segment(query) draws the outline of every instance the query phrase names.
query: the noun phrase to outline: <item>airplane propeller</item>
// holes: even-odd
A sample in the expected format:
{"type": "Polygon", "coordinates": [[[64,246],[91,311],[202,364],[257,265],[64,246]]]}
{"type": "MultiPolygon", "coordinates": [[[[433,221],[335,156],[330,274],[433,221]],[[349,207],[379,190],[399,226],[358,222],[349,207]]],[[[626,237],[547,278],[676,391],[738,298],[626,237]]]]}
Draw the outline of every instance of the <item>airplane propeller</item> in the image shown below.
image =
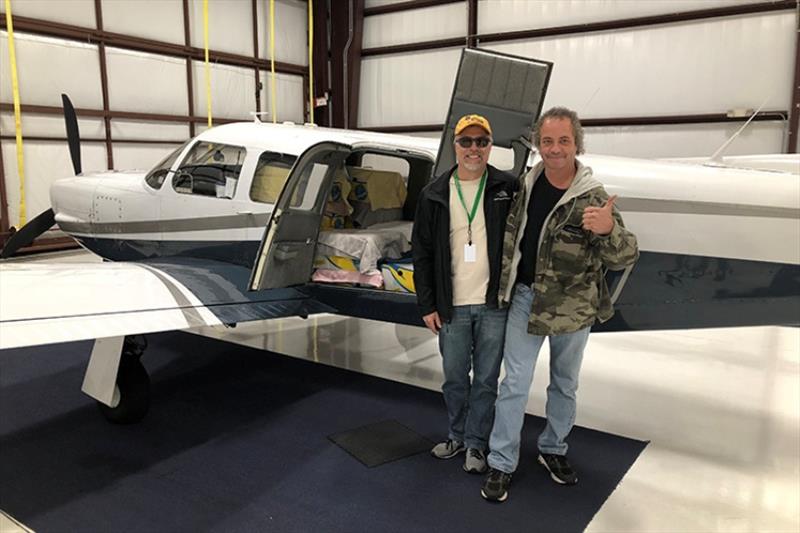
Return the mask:
{"type": "Polygon", "coordinates": [[[72,160],[72,168],[75,172],[76,176],[81,173],[81,135],[78,129],[78,117],[75,113],[75,109],[72,105],[72,103],[66,94],[61,94],[61,102],[64,106],[64,124],[67,130],[67,143],[69,146],[69,156],[72,160]]]}
{"type": "MultiPolygon", "coordinates": [[[[34,240],[47,231],[55,224],[55,217],[53,209],[49,208],[38,215],[17,231],[11,235],[0,253],[0,259],[6,259],[16,253],[19,249],[29,246],[34,240]]],[[[73,106],[67,94],[62,94],[66,131],[70,155],[75,175],[79,175],[82,171],[80,147],[80,138],[77,117],[73,106]]]]}

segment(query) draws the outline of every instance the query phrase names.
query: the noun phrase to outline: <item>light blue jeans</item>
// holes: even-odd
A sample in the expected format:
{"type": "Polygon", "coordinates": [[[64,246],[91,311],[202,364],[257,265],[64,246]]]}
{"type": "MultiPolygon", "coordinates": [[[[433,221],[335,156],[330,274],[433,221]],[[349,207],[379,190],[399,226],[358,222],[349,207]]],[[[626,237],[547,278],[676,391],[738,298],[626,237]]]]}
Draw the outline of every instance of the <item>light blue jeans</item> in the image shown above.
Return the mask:
{"type": "MultiPolygon", "coordinates": [[[[504,354],[503,358],[506,374],[500,386],[496,406],[494,426],[490,437],[488,463],[492,468],[512,474],[518,466],[521,436],[525,412],[538,354],[546,336],[532,335],[527,332],[528,321],[534,295],[530,287],[517,283],[514,290],[507,323],[504,354]]],[[[576,414],[576,396],[580,368],[590,329],[588,327],[573,333],[549,336],[550,350],[550,381],[547,391],[546,416],[547,421],[545,429],[538,437],[538,450],[544,453],[566,455],[568,446],[565,440],[573,426],[576,414]]]]}
{"type": "Polygon", "coordinates": [[[465,443],[467,447],[485,451],[488,446],[488,438],[492,428],[497,388],[503,349],[507,309],[490,309],[485,305],[454,306],[452,320],[444,324],[439,333],[439,345],[443,360],[444,383],[442,389],[447,409],[449,425],[448,438],[465,443]],[[472,368],[473,374],[471,382],[469,373],[472,368]]]}

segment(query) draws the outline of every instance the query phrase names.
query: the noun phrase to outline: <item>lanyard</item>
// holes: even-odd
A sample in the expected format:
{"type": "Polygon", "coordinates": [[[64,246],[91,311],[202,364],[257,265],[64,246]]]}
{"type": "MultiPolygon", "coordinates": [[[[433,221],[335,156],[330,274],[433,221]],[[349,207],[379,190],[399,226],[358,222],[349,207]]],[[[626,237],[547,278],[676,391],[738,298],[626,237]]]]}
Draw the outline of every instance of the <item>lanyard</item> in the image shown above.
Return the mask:
{"type": "Polygon", "coordinates": [[[485,171],[482,176],[476,195],[474,199],[472,209],[468,210],[464,199],[457,170],[454,173],[454,180],[459,198],[461,203],[464,208],[468,218],[468,244],[472,246],[472,237],[471,224],[476,214],[484,188],[488,171],[485,171]]]}

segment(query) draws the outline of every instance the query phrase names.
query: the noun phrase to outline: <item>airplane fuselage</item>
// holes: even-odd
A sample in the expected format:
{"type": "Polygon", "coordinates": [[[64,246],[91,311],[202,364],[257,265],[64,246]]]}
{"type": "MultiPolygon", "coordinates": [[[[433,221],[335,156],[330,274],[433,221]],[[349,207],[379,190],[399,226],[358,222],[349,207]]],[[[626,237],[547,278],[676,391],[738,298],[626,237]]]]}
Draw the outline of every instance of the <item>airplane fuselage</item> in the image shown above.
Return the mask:
{"type": "MultiPolygon", "coordinates": [[[[619,195],[618,205],[627,227],[637,235],[642,256],[632,271],[624,274],[608,273],[611,289],[616,292],[618,313],[605,329],[642,329],[750,324],[800,323],[800,181],[797,174],[733,168],[715,168],[697,164],[587,155],[580,157],[611,194],[619,195]]],[[[311,146],[327,141],[350,145],[378,142],[399,151],[410,150],[434,160],[438,149],[436,140],[303,126],[252,123],[225,125],[205,132],[181,149],[160,188],[149,185],[145,173],[102,173],[58,180],[52,187],[51,198],[57,224],[85,247],[110,261],[139,260],[170,256],[203,258],[252,266],[274,203],[253,200],[253,180],[261,157],[268,152],[296,159],[311,146]],[[178,179],[183,157],[199,142],[240,147],[244,152],[235,189],[209,194],[189,194],[178,179]]],[[[418,317],[410,317],[405,321],[418,322],[418,317]]]]}

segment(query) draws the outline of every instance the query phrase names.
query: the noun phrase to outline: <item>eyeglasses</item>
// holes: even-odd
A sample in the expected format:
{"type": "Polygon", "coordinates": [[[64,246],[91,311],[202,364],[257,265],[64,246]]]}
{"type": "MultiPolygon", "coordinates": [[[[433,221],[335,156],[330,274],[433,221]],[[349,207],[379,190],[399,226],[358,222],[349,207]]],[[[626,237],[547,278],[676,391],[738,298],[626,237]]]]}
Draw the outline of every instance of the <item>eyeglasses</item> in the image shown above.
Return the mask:
{"type": "Polygon", "coordinates": [[[471,137],[466,136],[457,138],[454,142],[463,148],[468,148],[472,147],[473,143],[479,148],[484,148],[491,144],[492,140],[491,138],[486,136],[476,137],[471,137]]]}

